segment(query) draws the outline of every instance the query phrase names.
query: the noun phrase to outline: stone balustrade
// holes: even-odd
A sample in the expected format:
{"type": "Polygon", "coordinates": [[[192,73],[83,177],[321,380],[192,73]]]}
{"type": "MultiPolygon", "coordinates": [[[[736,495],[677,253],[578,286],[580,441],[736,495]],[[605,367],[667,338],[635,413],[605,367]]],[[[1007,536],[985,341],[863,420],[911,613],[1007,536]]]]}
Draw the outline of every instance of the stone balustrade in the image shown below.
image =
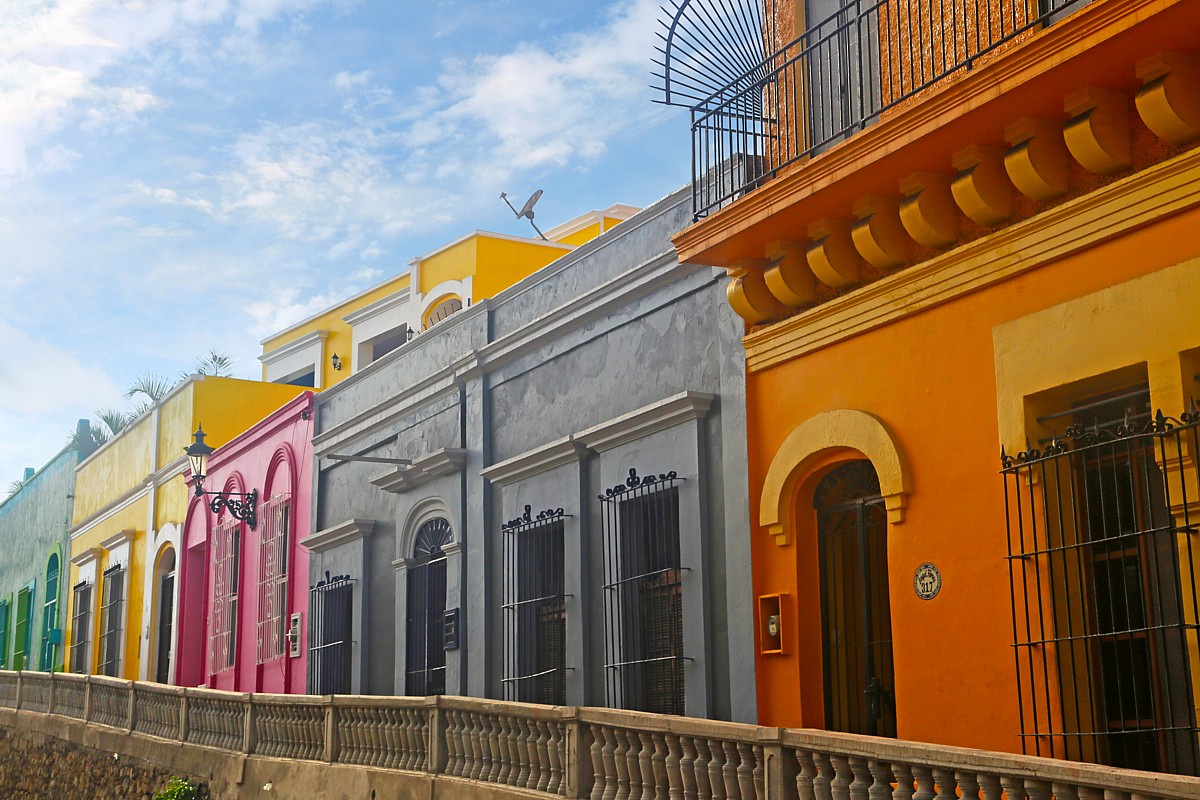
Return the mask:
{"type": "Polygon", "coordinates": [[[810,730],[783,729],[607,709],[545,706],[460,697],[279,696],[174,687],[95,676],[0,671],[0,708],[63,716],[167,740],[185,742],[235,753],[433,774],[451,780],[481,782],[578,800],[1179,800],[1200,798],[1200,779],[1134,771],[1042,758],[810,730]]]}

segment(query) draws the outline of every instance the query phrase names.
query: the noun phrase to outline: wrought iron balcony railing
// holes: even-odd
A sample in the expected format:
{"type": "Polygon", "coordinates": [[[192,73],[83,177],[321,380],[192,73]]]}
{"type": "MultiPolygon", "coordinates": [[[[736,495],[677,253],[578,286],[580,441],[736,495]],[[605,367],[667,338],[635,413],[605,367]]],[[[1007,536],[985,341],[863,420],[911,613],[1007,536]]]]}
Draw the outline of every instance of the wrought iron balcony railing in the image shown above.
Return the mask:
{"type": "MultiPolygon", "coordinates": [[[[947,77],[973,68],[990,55],[1035,33],[1091,0],[843,0],[835,13],[809,26],[806,33],[692,105],[694,218],[700,219],[764,183],[787,166],[816,155],[880,120],[882,115],[947,77]]],[[[667,102],[671,102],[672,54],[664,48],[667,102]]],[[[686,3],[676,8],[678,14],[687,14],[690,8],[686,3]]],[[[709,59],[721,58],[708,49],[709,59]]]]}

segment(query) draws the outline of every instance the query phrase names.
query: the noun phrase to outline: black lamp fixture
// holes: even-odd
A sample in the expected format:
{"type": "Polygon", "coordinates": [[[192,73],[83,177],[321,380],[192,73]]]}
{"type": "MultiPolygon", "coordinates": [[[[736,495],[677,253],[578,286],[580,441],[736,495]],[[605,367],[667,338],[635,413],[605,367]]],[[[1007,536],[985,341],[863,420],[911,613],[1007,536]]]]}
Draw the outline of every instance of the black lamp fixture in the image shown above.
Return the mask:
{"type": "Polygon", "coordinates": [[[408,328],[406,332],[406,341],[411,341],[414,336],[414,331],[412,328],[408,328]]]}
{"type": "Polygon", "coordinates": [[[332,354],[331,360],[331,364],[336,371],[341,371],[343,366],[343,362],[336,352],[332,354]]]}
{"type": "Polygon", "coordinates": [[[256,511],[258,496],[257,488],[248,493],[228,492],[207,492],[203,490],[203,482],[207,476],[208,460],[214,450],[204,442],[206,435],[202,429],[202,425],[198,425],[198,429],[193,435],[193,443],[184,449],[189,459],[195,484],[195,497],[210,496],[209,506],[213,513],[219,513],[222,508],[227,508],[233,517],[248,524],[251,529],[255,529],[257,520],[256,511]]]}

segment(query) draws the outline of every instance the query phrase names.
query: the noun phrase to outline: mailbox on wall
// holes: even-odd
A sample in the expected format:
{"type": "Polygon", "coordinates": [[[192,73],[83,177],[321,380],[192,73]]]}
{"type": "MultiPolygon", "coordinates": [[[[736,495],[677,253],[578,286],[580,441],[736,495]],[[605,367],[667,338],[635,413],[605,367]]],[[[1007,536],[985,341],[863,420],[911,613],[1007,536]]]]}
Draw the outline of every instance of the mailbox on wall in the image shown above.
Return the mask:
{"type": "Polygon", "coordinates": [[[760,653],[764,655],[773,654],[785,654],[784,639],[786,619],[785,612],[787,594],[770,594],[758,597],[758,620],[760,653]]]}

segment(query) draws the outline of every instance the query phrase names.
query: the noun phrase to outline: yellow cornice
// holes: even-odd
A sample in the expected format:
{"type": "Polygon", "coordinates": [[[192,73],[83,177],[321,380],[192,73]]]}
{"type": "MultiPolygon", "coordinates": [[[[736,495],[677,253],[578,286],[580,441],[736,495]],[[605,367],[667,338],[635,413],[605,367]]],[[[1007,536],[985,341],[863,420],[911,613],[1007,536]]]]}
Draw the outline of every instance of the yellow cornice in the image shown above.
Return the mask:
{"type": "Polygon", "coordinates": [[[1200,204],[1200,147],[1175,157],[950,252],[887,277],[745,337],[747,371],[758,372],[898,320],[1085,249],[1138,226],[1158,220],[1200,204]]]}

